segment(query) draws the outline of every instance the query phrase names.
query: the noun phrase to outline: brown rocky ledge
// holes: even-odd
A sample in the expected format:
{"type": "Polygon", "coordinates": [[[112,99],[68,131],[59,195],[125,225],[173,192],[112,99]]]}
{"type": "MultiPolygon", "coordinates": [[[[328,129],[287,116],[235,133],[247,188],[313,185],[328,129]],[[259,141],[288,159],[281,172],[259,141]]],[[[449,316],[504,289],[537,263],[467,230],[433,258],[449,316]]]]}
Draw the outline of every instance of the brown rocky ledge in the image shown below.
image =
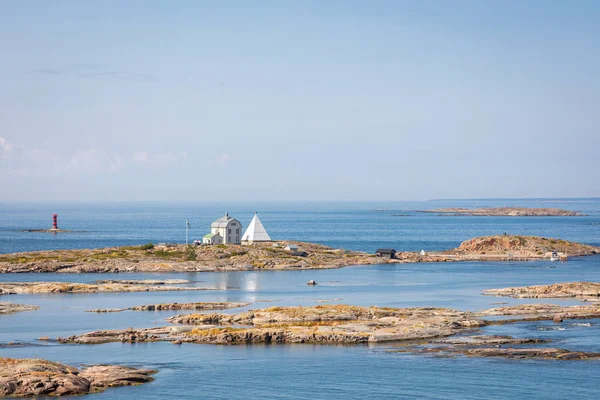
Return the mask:
{"type": "Polygon", "coordinates": [[[216,290],[211,288],[189,287],[180,287],[160,285],[123,284],[119,283],[101,284],[91,284],[68,282],[2,282],[0,285],[0,295],[7,294],[21,294],[44,293],[89,293],[112,292],[138,292],[161,291],[185,291],[208,290],[216,290]]]}
{"type": "Polygon", "coordinates": [[[22,397],[79,395],[100,392],[110,387],[136,385],[152,381],[151,375],[157,372],[153,370],[144,370],[120,366],[92,366],[81,370],[71,366],[41,359],[22,359],[0,358],[0,397],[22,397]]]}
{"type": "Polygon", "coordinates": [[[483,294],[487,295],[504,296],[519,298],[577,298],[586,301],[596,301],[600,300],[600,283],[590,282],[567,282],[565,283],[557,283],[549,285],[539,285],[524,287],[514,287],[498,289],[492,289],[484,290],[483,294]]]}
{"type": "Polygon", "coordinates": [[[274,243],[255,243],[251,245],[186,246],[179,245],[163,249],[156,247],[143,246],[88,250],[63,250],[8,254],[0,255],[0,273],[27,273],[54,272],[77,273],[144,272],[188,272],[281,269],[316,269],[339,268],[352,265],[368,265],[388,263],[477,261],[521,261],[537,259],[549,259],[553,251],[559,253],[560,258],[600,254],[600,247],[591,246],[562,240],[528,236],[501,235],[475,238],[465,241],[456,249],[429,253],[422,255],[416,252],[398,252],[395,259],[388,259],[363,252],[334,249],[317,244],[293,242],[279,242],[277,247],[273,247],[274,243]],[[289,243],[297,244],[302,252],[287,252],[282,246],[289,243]]]}
{"type": "Polygon", "coordinates": [[[424,213],[433,213],[454,215],[461,216],[583,216],[579,212],[553,208],[539,208],[517,207],[491,207],[489,208],[476,208],[472,209],[466,208],[447,208],[418,211],[424,213]]]}
{"type": "Polygon", "coordinates": [[[16,304],[8,302],[0,302],[0,314],[7,314],[17,312],[27,311],[31,311],[39,309],[39,307],[34,305],[30,305],[16,304]]]}
{"type": "Polygon", "coordinates": [[[195,302],[193,303],[178,303],[156,304],[143,305],[126,308],[98,309],[88,310],[85,312],[94,312],[98,313],[113,312],[119,312],[131,310],[132,311],[155,311],[178,310],[220,310],[244,307],[249,305],[252,303],[230,302],[195,302]]]}

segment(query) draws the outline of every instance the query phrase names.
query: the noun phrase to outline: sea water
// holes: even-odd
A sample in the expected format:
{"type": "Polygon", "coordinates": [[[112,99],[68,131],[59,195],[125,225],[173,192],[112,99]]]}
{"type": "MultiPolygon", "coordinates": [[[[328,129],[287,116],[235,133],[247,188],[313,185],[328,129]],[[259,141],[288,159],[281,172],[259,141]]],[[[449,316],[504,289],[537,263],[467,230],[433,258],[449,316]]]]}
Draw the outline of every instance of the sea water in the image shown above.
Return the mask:
{"type": "MultiPolygon", "coordinates": [[[[286,271],[249,271],[208,273],[34,274],[2,274],[0,281],[63,281],[92,282],[99,279],[188,279],[191,286],[212,288],[216,290],[180,292],[16,295],[0,296],[0,300],[41,306],[39,310],[0,316],[0,357],[39,357],[75,365],[111,363],[158,369],[154,382],[136,387],[113,388],[90,398],[146,399],[181,398],[237,399],[258,398],[278,399],[421,398],[429,399],[536,398],[598,398],[600,394],[600,361],[510,360],[416,355],[399,352],[396,344],[347,346],[339,345],[255,345],[225,346],[159,343],[84,345],[63,345],[35,340],[41,336],[62,337],[99,329],[164,326],[165,319],[182,311],[95,313],[84,312],[96,308],[118,308],[152,303],[207,301],[242,301],[252,303],[248,308],[301,305],[338,304],[396,307],[435,306],[474,311],[513,304],[537,303],[583,304],[574,300],[522,299],[482,296],[481,291],[488,288],[572,281],[600,281],[600,256],[589,256],[562,263],[540,260],[528,262],[485,262],[359,266],[330,270],[286,271]],[[320,283],[316,286],[304,285],[310,278],[320,283]]],[[[372,251],[378,247],[393,247],[399,250],[439,250],[457,246],[462,240],[485,234],[507,233],[562,238],[600,245],[600,201],[590,200],[559,202],[544,200],[512,201],[510,205],[580,209],[587,217],[456,217],[421,214],[413,210],[453,206],[506,205],[505,201],[398,203],[326,203],[232,204],[122,204],[50,206],[36,204],[0,206],[0,249],[5,252],[60,248],[83,248],[154,242],[184,242],[186,217],[192,225],[191,237],[203,235],[211,221],[227,211],[246,225],[255,211],[259,211],[262,221],[274,238],[317,242],[336,247],[372,251]],[[52,212],[58,212],[61,227],[79,232],[61,234],[25,233],[20,230],[42,228],[52,212]]],[[[600,352],[600,319],[555,324],[546,321],[484,327],[482,333],[551,339],[553,346],[575,350],[600,352]]]]}

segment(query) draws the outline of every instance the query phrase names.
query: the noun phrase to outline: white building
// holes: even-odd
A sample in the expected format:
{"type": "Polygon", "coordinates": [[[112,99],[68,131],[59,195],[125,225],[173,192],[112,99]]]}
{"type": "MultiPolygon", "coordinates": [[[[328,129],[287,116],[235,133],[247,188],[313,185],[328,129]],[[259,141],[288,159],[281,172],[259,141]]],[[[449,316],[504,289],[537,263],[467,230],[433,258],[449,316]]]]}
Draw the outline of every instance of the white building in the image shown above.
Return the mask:
{"type": "Polygon", "coordinates": [[[220,234],[216,233],[212,233],[204,236],[202,240],[202,244],[207,245],[218,245],[223,243],[223,238],[220,234]]]}
{"type": "Polygon", "coordinates": [[[250,244],[254,242],[270,242],[271,238],[262,224],[256,213],[255,214],[247,229],[242,237],[242,243],[250,244]]]}
{"type": "Polygon", "coordinates": [[[218,219],[211,224],[211,234],[217,234],[221,236],[223,244],[240,244],[242,225],[239,221],[231,217],[226,212],[225,216],[218,219]]]}

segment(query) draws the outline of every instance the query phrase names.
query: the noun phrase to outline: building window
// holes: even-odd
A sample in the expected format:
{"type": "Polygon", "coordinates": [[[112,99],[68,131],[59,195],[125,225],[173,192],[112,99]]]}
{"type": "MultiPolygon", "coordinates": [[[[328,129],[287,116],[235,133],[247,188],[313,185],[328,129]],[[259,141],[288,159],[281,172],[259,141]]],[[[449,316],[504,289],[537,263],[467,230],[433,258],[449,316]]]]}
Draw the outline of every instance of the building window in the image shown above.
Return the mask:
{"type": "Polygon", "coordinates": [[[231,235],[232,232],[231,229],[228,229],[229,236],[230,235],[231,235]]]}
{"type": "Polygon", "coordinates": [[[236,234],[239,235],[239,228],[236,229],[236,234]]]}

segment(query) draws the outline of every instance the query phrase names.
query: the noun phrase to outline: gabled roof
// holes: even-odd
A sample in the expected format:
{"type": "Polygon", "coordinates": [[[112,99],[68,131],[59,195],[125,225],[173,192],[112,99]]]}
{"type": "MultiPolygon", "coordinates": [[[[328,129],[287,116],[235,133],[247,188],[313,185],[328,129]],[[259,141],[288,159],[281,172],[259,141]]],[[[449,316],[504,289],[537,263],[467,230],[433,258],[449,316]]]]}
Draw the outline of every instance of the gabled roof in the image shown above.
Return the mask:
{"type": "Polygon", "coordinates": [[[255,214],[247,229],[243,235],[241,240],[245,242],[267,242],[272,240],[262,224],[256,213],[255,214]]]}
{"type": "Polygon", "coordinates": [[[210,233],[212,234],[207,234],[202,237],[205,238],[212,238],[216,236],[221,236],[218,233],[214,234],[210,233]]]}
{"type": "Polygon", "coordinates": [[[216,220],[211,224],[211,228],[226,228],[229,224],[230,222],[235,221],[239,223],[240,222],[231,217],[230,217],[227,212],[224,216],[216,220]]]}

